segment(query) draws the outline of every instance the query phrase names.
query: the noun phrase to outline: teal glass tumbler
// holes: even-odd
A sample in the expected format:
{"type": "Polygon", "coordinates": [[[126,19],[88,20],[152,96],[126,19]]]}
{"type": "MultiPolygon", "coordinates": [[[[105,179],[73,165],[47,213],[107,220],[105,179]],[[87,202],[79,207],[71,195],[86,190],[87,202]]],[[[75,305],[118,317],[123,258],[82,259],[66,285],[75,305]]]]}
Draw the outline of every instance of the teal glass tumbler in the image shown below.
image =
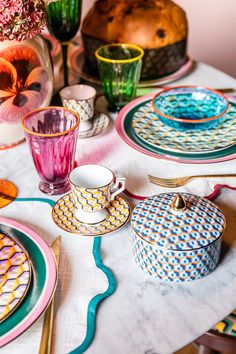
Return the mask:
{"type": "Polygon", "coordinates": [[[109,104],[109,109],[112,111],[118,111],[125,105],[133,99],[136,95],[137,84],[138,84],[140,78],[142,63],[142,58],[144,54],[143,49],[136,45],[123,43],[121,44],[116,43],[102,46],[96,50],[95,55],[97,59],[100,78],[102,83],[103,92],[109,104]]]}

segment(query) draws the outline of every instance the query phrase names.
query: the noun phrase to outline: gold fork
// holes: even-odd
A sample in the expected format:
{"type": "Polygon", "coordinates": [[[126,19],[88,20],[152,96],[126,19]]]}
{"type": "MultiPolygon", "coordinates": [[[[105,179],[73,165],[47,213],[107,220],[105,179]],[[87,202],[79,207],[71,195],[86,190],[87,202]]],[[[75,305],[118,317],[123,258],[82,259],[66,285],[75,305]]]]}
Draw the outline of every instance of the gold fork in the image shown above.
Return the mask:
{"type": "MultiPolygon", "coordinates": [[[[52,333],[53,329],[54,311],[54,296],[53,298],[45,313],[44,321],[43,323],[43,327],[40,345],[39,354],[51,354],[52,344],[52,333]]],[[[58,272],[60,256],[61,238],[61,236],[58,236],[54,241],[51,247],[55,257],[57,272],[58,272]]]]}
{"type": "Polygon", "coordinates": [[[176,188],[184,185],[191,181],[191,180],[199,178],[209,178],[226,177],[224,178],[231,177],[236,177],[236,174],[219,174],[215,175],[201,175],[189,176],[173,178],[159,178],[154,176],[148,175],[149,181],[154,184],[164,187],[171,188],[176,188]]]}

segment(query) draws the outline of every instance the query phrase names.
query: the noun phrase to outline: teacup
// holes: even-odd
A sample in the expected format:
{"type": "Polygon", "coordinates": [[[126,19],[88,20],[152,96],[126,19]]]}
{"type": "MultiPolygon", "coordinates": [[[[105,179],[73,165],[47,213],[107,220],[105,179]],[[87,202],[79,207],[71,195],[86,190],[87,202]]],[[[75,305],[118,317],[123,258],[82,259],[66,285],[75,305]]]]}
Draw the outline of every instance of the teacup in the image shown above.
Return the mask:
{"type": "Polygon", "coordinates": [[[68,86],[60,90],[59,94],[62,101],[63,106],[70,109],[74,110],[79,115],[81,120],[80,127],[80,131],[86,131],[92,128],[92,123],[88,121],[94,116],[94,103],[96,95],[96,91],[93,87],[86,85],[81,85],[76,85],[68,86]]]}
{"type": "Polygon", "coordinates": [[[72,196],[75,204],[76,210],[75,216],[80,222],[93,224],[105,220],[107,213],[106,208],[112,200],[125,189],[125,178],[116,178],[112,171],[104,166],[98,165],[81,165],[70,172],[69,179],[72,190],[72,196]]]}

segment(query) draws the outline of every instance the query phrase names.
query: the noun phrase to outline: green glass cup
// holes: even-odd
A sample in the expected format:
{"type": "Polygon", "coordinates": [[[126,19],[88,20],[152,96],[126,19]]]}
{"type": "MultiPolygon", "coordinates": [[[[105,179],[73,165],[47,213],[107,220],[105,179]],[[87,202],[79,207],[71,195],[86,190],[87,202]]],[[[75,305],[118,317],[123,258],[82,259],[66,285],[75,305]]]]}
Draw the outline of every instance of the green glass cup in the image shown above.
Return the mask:
{"type": "Polygon", "coordinates": [[[100,77],[102,84],[103,92],[109,104],[109,109],[112,111],[118,111],[125,105],[133,99],[136,95],[137,84],[138,84],[140,78],[142,63],[142,58],[144,54],[143,49],[136,45],[123,43],[124,44],[111,44],[102,46],[96,50],[95,55],[97,59],[100,77]]]}
{"type": "Polygon", "coordinates": [[[67,64],[68,58],[68,43],[76,34],[80,26],[81,12],[82,4],[82,0],[61,0],[59,1],[54,1],[48,4],[47,9],[47,23],[49,31],[61,42],[62,50],[63,63],[64,79],[64,87],[68,86],[68,68],[67,64]]]}

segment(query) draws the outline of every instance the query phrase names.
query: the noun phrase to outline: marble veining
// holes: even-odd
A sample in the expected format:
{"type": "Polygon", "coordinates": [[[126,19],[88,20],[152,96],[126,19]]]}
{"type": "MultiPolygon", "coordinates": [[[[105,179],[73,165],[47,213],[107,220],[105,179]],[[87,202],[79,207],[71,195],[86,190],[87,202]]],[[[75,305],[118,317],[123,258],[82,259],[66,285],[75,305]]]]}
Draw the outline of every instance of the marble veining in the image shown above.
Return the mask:
{"type": "Polygon", "coordinates": [[[105,353],[143,354],[152,351],[157,354],[170,354],[190,342],[210,328],[215,323],[229,313],[235,305],[233,294],[236,290],[236,249],[231,249],[221,261],[218,267],[211,274],[200,280],[196,280],[187,284],[168,284],[155,280],[144,274],[134,261],[132,253],[131,231],[128,226],[126,232],[113,238],[103,240],[103,248],[106,255],[106,262],[113,270],[119,280],[117,291],[109,300],[110,304],[105,303],[101,311],[103,317],[99,322],[100,326],[97,332],[96,340],[87,353],[105,353]],[[118,249],[122,250],[122,255],[117,253],[118,249]]]}
{"type": "MultiPolygon", "coordinates": [[[[112,236],[103,237],[101,246],[103,261],[113,271],[118,284],[116,292],[99,307],[94,341],[85,354],[171,354],[203,333],[235,308],[236,278],[236,249],[231,245],[235,244],[236,214],[236,191],[224,190],[217,202],[226,216],[227,224],[223,239],[226,247],[218,267],[208,276],[190,283],[178,284],[166,284],[151,278],[140,270],[133,258],[131,231],[129,224],[112,236]]],[[[50,243],[59,234],[63,235],[61,266],[59,277],[59,286],[56,297],[56,311],[53,354],[65,354],[81,344],[85,336],[86,328],[87,305],[93,296],[107,288],[107,284],[104,274],[95,267],[92,252],[92,240],[78,238],[60,230],[52,221],[49,206],[38,203],[12,203],[0,211],[0,215],[15,218],[38,231],[50,243]]],[[[216,173],[232,173],[236,171],[236,161],[210,165],[191,166],[165,162],[143,155],[127,146],[112,127],[105,135],[95,137],[88,141],[82,139],[78,141],[77,158],[78,163],[101,163],[112,169],[117,176],[125,176],[127,180],[127,189],[134,193],[147,196],[169,190],[149,184],[147,176],[149,173],[161,177],[176,177],[191,174],[216,173]]],[[[0,177],[12,180],[19,188],[19,197],[45,197],[37,188],[38,178],[25,143],[13,149],[0,152],[0,177]]],[[[198,64],[193,72],[181,80],[176,81],[175,85],[192,83],[214,87],[230,87],[236,87],[236,80],[204,64],[198,64]]],[[[42,318],[28,331],[12,343],[1,349],[1,354],[13,354],[17,344],[18,354],[30,354],[38,352],[42,323],[42,318]]],[[[211,193],[216,182],[236,186],[236,179],[195,180],[179,190],[204,196],[211,193]]],[[[104,108],[102,100],[98,104],[104,108]]],[[[50,199],[58,200],[57,196],[50,199]]]]}

